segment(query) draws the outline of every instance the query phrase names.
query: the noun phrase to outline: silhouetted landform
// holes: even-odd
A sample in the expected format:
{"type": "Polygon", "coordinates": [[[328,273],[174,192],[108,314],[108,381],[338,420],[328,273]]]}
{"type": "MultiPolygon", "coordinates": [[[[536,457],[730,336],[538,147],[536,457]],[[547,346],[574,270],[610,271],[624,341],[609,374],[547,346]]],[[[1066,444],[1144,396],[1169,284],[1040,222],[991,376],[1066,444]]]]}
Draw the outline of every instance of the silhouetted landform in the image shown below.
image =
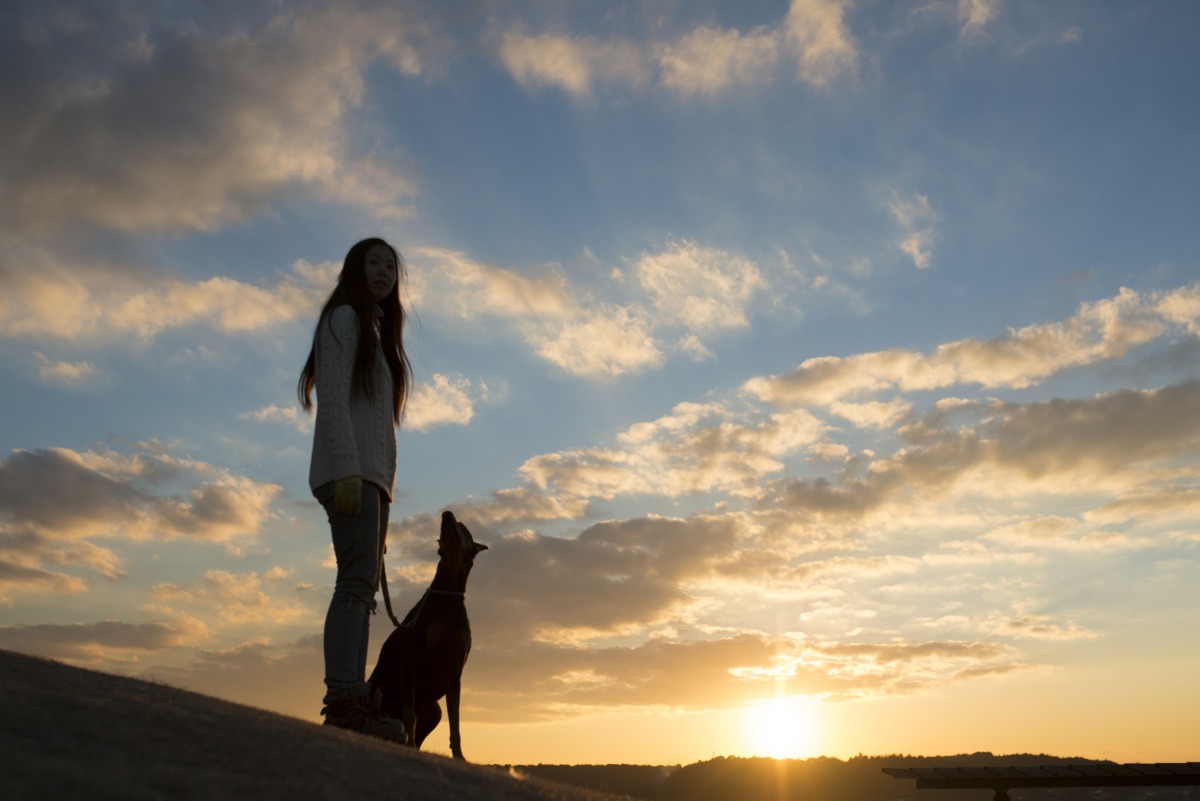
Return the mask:
{"type": "MultiPolygon", "coordinates": [[[[937,757],[895,756],[797,760],[718,758],[686,766],[584,765],[481,766],[469,764],[164,685],[69,666],[0,649],[0,800],[89,801],[155,799],[219,801],[278,799],[335,799],[405,801],[617,801],[618,797],[674,801],[990,801],[990,791],[914,790],[912,782],[895,780],[882,773],[882,767],[1046,765],[1089,761],[1032,755],[975,754],[937,757]]],[[[1012,791],[1014,801],[1200,801],[1200,787],[1012,791]]]]}
{"type": "Polygon", "coordinates": [[[222,801],[336,799],[357,801],[617,801],[614,797],[529,776],[522,780],[494,767],[472,765],[277,714],[154,683],[71,667],[57,662],[0,650],[0,798],[4,801],[135,801],[147,799],[222,801]]]}
{"type": "Polygon", "coordinates": [[[680,766],[653,766],[620,764],[598,765],[538,765],[507,766],[515,775],[528,775],[617,795],[646,799],[658,799],[661,788],[673,773],[682,770],[680,766]]]}
{"type": "MultiPolygon", "coordinates": [[[[1097,760],[1025,754],[999,755],[980,753],[928,757],[908,756],[858,756],[845,761],[831,758],[798,760],[722,757],[677,768],[618,765],[595,766],[535,765],[514,767],[517,772],[650,801],[735,801],[742,798],[763,801],[991,801],[992,790],[916,790],[913,782],[894,779],[881,771],[885,767],[995,767],[1093,763],[1097,760]]],[[[1011,790],[1013,801],[1200,801],[1200,787],[1157,788],[1127,787],[1011,790]]]]}

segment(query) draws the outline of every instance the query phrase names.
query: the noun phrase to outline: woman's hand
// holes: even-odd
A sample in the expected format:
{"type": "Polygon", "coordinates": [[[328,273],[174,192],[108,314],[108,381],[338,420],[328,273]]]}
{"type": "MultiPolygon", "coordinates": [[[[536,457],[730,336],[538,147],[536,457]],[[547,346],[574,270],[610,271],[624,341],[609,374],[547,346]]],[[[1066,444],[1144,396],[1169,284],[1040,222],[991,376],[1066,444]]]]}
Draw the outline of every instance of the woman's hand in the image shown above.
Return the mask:
{"type": "Polygon", "coordinates": [[[336,480],[335,488],[335,507],[337,511],[350,516],[356,516],[361,512],[362,480],[361,476],[350,476],[336,480]]]}

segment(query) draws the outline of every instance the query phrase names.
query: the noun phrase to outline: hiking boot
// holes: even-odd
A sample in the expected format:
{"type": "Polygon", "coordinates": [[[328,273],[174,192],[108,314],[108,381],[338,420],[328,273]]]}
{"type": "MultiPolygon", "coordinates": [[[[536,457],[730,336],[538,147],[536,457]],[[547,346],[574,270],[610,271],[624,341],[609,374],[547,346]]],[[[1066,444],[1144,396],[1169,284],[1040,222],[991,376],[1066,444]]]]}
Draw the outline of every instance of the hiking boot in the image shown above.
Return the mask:
{"type": "Polygon", "coordinates": [[[373,694],[368,683],[362,683],[327,695],[326,705],[321,712],[325,719],[323,724],[358,732],[391,742],[406,744],[407,736],[402,721],[388,717],[381,709],[382,694],[377,691],[373,694]]]}

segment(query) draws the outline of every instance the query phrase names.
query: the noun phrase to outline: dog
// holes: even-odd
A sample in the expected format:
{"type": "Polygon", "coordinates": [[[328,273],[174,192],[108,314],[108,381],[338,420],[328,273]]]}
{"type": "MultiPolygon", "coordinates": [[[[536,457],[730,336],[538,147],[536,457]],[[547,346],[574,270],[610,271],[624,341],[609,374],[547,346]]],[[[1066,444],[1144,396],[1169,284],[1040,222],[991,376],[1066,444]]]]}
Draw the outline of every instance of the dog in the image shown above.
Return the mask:
{"type": "Polygon", "coordinates": [[[476,555],[489,547],[474,541],[470,531],[449,510],[442,513],[436,574],[424,595],[382,645],[376,665],[369,679],[372,694],[381,693],[381,708],[384,713],[403,722],[409,735],[408,744],[417,749],[442,719],[438,700],[445,696],[450,732],[450,750],[455,759],[463,759],[459,722],[462,672],[471,648],[471,633],[465,605],[465,585],[476,555]]]}

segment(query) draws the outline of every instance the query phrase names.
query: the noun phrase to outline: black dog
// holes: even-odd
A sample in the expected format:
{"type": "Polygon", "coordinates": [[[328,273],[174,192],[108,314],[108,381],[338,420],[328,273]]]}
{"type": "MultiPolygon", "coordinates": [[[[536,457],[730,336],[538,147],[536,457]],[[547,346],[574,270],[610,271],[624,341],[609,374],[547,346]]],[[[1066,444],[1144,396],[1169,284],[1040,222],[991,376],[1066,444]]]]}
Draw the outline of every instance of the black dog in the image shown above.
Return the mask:
{"type": "Polygon", "coordinates": [[[377,690],[382,692],[382,710],[391,717],[401,719],[409,736],[409,744],[417,749],[442,718],[438,699],[445,697],[450,729],[450,748],[454,758],[463,759],[459,725],[462,671],[471,647],[471,634],[465,604],[465,585],[476,555],[489,546],[476,543],[466,526],[458,522],[450,511],[444,511],[442,517],[438,554],[440,558],[431,586],[384,643],[369,681],[373,693],[377,690]]]}

